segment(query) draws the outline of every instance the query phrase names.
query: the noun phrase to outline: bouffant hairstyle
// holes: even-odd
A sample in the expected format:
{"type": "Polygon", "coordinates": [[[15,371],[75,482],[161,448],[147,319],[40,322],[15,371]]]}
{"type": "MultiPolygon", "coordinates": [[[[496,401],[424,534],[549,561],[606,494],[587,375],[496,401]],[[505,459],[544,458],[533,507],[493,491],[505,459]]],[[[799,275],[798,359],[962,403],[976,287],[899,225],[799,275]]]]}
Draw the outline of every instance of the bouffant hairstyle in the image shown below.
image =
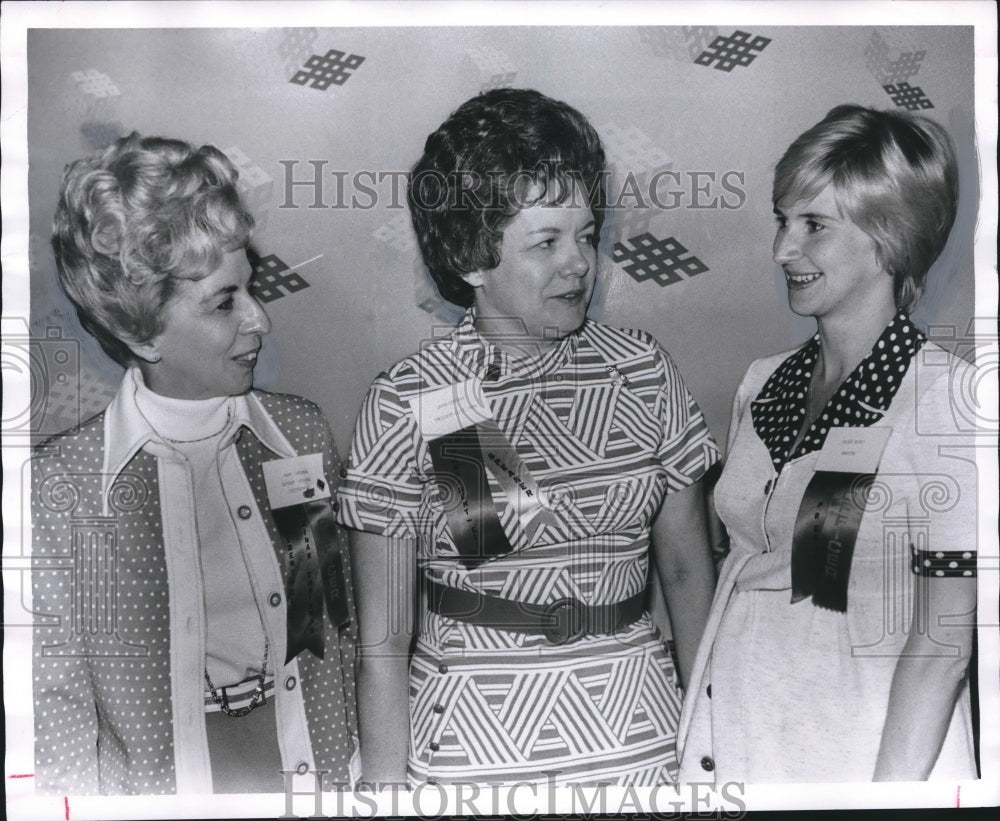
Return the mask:
{"type": "Polygon", "coordinates": [[[128,345],[148,342],[161,331],[162,310],[182,280],[198,280],[218,268],[224,253],[248,247],[254,220],[241,203],[236,186],[238,172],[226,155],[209,144],[196,149],[184,141],[130,134],[95,155],[73,162],[65,170],[54,220],[52,241],[60,283],[75,306],[83,327],[97,338],[107,355],[126,367],[137,360],[128,345]]]}
{"type": "Polygon", "coordinates": [[[811,199],[828,185],[833,185],[840,210],[874,240],[879,261],[892,278],[897,309],[911,311],[923,293],[928,270],[944,248],[955,218],[958,199],[958,171],[954,146],[946,130],[928,117],[897,111],[882,111],[854,105],[839,105],[792,143],[776,166],[772,198],[775,206],[811,199]]]}
{"type": "Polygon", "coordinates": [[[581,192],[595,219],[594,244],[596,248],[606,201],[604,188],[605,156],[599,136],[584,116],[574,108],[534,90],[503,88],[487,91],[465,102],[426,140],[423,155],[413,168],[406,196],[423,260],[443,297],[464,308],[473,304],[474,290],[462,277],[476,270],[493,270],[500,262],[500,247],[504,228],[520,210],[543,200],[561,203],[581,192]]]}

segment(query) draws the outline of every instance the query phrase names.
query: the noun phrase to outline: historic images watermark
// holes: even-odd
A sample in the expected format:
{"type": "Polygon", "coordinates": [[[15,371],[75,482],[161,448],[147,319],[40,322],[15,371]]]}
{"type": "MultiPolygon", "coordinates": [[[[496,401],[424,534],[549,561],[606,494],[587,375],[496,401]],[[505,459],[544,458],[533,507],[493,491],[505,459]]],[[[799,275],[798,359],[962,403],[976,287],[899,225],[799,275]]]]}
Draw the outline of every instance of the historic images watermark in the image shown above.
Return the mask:
{"type": "Polygon", "coordinates": [[[541,771],[542,781],[499,783],[458,782],[447,785],[425,782],[410,786],[404,783],[359,783],[354,785],[326,782],[327,771],[305,771],[284,771],[284,811],[278,817],[283,819],[336,817],[367,818],[414,814],[422,818],[484,815],[525,817],[524,806],[531,806],[538,815],[590,816],[598,819],[640,813],[640,817],[658,819],[680,819],[697,812],[699,818],[740,819],[746,816],[745,785],[741,782],[727,782],[713,787],[707,783],[663,784],[650,787],[617,787],[561,781],[559,771],[541,771]],[[301,780],[299,789],[294,786],[296,776],[301,780]],[[308,787],[301,782],[312,781],[308,787]]]}
{"type": "Polygon", "coordinates": [[[29,382],[29,392],[8,395],[4,404],[2,424],[4,446],[22,446],[41,437],[77,428],[81,420],[81,348],[80,341],[64,337],[62,328],[54,325],[47,327],[40,333],[33,333],[25,317],[5,316],[2,320],[2,343],[0,349],[4,379],[27,375],[29,382]]]}
{"type": "MultiPolygon", "coordinates": [[[[351,171],[333,168],[327,159],[282,159],[282,198],[278,209],[373,209],[400,210],[406,207],[407,188],[411,187],[413,200],[419,207],[432,208],[444,206],[482,210],[498,206],[502,200],[491,201],[490,194],[496,196],[502,185],[508,202],[522,208],[537,200],[537,194],[527,194],[531,183],[559,175],[558,166],[544,169],[541,173],[526,170],[501,181],[499,172],[484,179],[474,171],[458,171],[449,179],[439,171],[424,171],[413,177],[408,171],[363,169],[351,171]]],[[[605,187],[606,207],[611,210],[644,209],[670,211],[682,208],[697,210],[734,210],[742,208],[747,201],[745,172],[738,170],[686,170],[662,169],[652,174],[631,172],[617,173],[610,170],[603,171],[596,183],[605,187]]],[[[572,199],[582,193],[570,188],[566,195],[572,199]]]]}

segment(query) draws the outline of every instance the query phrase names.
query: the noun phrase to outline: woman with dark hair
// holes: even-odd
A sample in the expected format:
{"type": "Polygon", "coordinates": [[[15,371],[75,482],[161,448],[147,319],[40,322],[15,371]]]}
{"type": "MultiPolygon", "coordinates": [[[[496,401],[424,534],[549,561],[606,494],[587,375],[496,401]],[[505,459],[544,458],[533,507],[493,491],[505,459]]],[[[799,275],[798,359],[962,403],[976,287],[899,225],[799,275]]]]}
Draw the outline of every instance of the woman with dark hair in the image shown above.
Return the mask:
{"type": "Polygon", "coordinates": [[[715,491],[715,504],[731,542],[681,722],[683,779],[750,782],[907,780],[975,778],[967,672],[975,624],[976,476],[973,445],[958,419],[956,386],[968,384],[970,366],[929,341],[907,316],[923,291],[928,271],[948,240],[958,204],[958,175],[954,149],[945,130],[928,118],[846,105],[835,108],[791,145],[775,169],[773,199],[777,223],[773,258],[784,269],[790,308],[799,315],[816,317],[818,331],[804,346],[753,363],[736,394],[725,466],[715,491]]]}
{"type": "Polygon", "coordinates": [[[678,675],[644,605],[650,554],[667,598],[682,675],[696,650],[715,580],[706,536],[701,478],[718,454],[703,419],[666,352],[645,332],[616,330],[585,319],[597,269],[596,249],[604,210],[604,153],[596,132],[579,112],[534,90],[502,89],[483,93],[460,106],[428,139],[410,180],[408,203],[424,260],[444,297],[469,309],[459,326],[377,377],[359,414],[342,494],[341,522],[349,526],[357,577],[362,651],[359,669],[359,711],[364,777],[371,781],[657,784],[676,778],[675,728],[680,706],[678,675]]]}
{"type": "Polygon", "coordinates": [[[353,674],[355,634],[346,550],[336,531],[329,486],[339,467],[330,428],[316,405],[298,397],[252,390],[254,366],[270,321],[250,290],[251,269],[246,253],[254,223],[236,193],[237,170],[217,148],[134,134],[66,168],[54,223],[53,244],[60,280],[86,328],[127,372],[106,411],[42,445],[33,461],[33,600],[36,613],[34,690],[36,782],[40,790],[64,795],[282,791],[290,773],[323,770],[335,781],[350,782],[358,770],[353,674]]]}

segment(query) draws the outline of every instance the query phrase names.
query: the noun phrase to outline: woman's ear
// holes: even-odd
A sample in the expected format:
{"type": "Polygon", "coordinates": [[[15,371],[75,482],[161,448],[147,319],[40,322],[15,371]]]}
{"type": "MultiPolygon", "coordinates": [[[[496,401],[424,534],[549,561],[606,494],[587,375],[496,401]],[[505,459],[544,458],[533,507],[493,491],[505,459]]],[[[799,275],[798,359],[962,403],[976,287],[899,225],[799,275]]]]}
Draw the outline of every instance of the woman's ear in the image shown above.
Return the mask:
{"type": "Polygon", "coordinates": [[[158,349],[157,337],[143,343],[126,343],[133,354],[136,357],[144,363],[151,364],[159,362],[162,356],[158,349]]]}
{"type": "Polygon", "coordinates": [[[480,270],[476,270],[462,275],[462,279],[470,286],[474,288],[482,286],[484,279],[484,273],[480,270]]]}

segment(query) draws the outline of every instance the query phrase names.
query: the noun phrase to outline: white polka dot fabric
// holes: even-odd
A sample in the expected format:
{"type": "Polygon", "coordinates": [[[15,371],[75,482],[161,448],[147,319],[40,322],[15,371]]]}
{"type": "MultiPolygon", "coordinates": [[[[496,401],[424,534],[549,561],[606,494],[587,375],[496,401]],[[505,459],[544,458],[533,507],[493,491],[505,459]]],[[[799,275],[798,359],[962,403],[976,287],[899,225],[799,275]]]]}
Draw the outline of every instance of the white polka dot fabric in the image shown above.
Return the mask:
{"type": "MultiPolygon", "coordinates": [[[[118,476],[110,491],[112,517],[102,517],[101,492],[104,414],[85,423],[76,435],[57,437],[40,447],[33,461],[33,597],[37,615],[34,636],[34,685],[36,790],[60,794],[150,794],[175,792],[169,597],[155,456],[141,450],[118,476]]],[[[358,758],[353,667],[356,636],[355,620],[338,631],[325,619],[325,659],[302,653],[297,660],[315,765],[329,772],[328,783],[351,783],[351,763],[358,758]]],[[[256,396],[298,453],[323,452],[325,474],[334,482],[340,469],[330,429],[317,406],[299,397],[257,392],[256,396]]],[[[283,571],[281,543],[267,504],[260,463],[275,456],[245,427],[236,445],[283,571]]],[[[346,540],[341,536],[350,609],[354,613],[346,540]]]]}
{"type": "Polygon", "coordinates": [[[926,336],[915,328],[905,312],[899,312],[878,339],[869,355],[849,374],[810,427],[793,453],[791,448],[806,418],[809,382],[820,351],[819,333],[778,367],[764,385],[751,407],[754,428],[770,454],[775,470],[780,471],[784,463],[801,455],[821,449],[831,427],[866,427],[880,420],[889,406],[914,356],[926,341],[926,336]]]}

